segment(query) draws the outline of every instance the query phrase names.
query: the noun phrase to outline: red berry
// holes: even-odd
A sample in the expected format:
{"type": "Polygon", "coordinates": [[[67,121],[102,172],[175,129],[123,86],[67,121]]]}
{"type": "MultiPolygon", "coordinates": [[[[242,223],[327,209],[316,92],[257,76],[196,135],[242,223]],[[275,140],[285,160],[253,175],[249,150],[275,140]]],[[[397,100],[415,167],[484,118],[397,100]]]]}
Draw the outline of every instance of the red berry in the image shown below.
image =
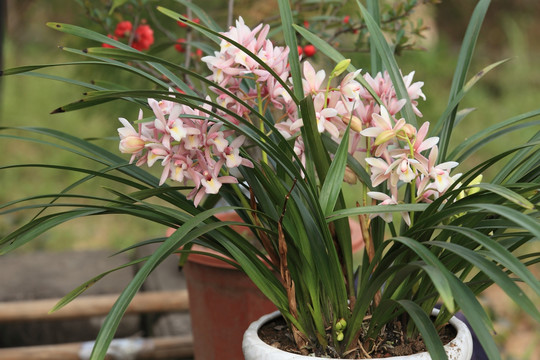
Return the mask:
{"type": "Polygon", "coordinates": [[[132,23],[129,21],[122,21],[117,24],[114,34],[119,38],[122,38],[129,35],[131,33],[132,29],[132,23]]]}
{"type": "Polygon", "coordinates": [[[308,21],[306,19],[303,23],[303,24],[305,28],[309,28],[310,25],[308,21]]]}
{"type": "Polygon", "coordinates": [[[350,17],[351,16],[347,15],[343,18],[343,23],[348,24],[350,21],[350,17]]]}
{"type": "Polygon", "coordinates": [[[302,55],[303,51],[302,47],[299,45],[297,47],[298,54],[301,55],[302,55]]]}
{"type": "Polygon", "coordinates": [[[186,51],[185,50],[184,44],[186,40],[183,38],[181,38],[177,40],[177,42],[174,47],[177,51],[182,53],[186,51]]]}
{"type": "Polygon", "coordinates": [[[306,57],[311,57],[315,54],[317,50],[316,49],[312,44],[304,46],[303,51],[306,57]]]}
{"type": "Polygon", "coordinates": [[[131,46],[135,49],[140,51],[149,49],[154,42],[154,38],[153,31],[149,25],[139,25],[135,31],[135,37],[133,42],[131,46]]]}

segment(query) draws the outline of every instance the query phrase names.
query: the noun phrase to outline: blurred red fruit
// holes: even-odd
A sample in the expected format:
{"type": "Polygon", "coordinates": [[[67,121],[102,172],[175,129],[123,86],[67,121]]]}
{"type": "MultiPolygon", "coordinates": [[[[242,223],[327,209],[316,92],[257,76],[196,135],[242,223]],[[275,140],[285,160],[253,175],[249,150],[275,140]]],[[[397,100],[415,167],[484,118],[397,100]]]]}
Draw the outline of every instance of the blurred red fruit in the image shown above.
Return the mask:
{"type": "Polygon", "coordinates": [[[132,29],[132,23],[129,21],[123,21],[117,24],[114,34],[119,38],[122,38],[129,35],[131,33],[132,29]]]}
{"type": "Polygon", "coordinates": [[[185,48],[184,45],[186,40],[183,38],[179,38],[174,46],[177,51],[182,53],[185,52],[185,48]]]}
{"type": "Polygon", "coordinates": [[[135,31],[135,37],[133,42],[131,46],[135,49],[140,51],[149,49],[154,42],[154,38],[153,31],[149,25],[139,25],[135,31]]]}
{"type": "Polygon", "coordinates": [[[304,46],[303,51],[306,57],[311,57],[315,54],[317,50],[316,49],[312,44],[304,46]]]}

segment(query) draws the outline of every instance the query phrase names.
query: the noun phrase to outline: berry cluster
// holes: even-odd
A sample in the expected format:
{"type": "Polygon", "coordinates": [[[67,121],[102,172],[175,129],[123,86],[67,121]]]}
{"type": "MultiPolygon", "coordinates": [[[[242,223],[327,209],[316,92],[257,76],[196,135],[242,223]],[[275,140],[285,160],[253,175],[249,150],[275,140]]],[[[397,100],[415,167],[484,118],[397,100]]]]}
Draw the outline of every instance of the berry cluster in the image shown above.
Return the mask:
{"type": "MultiPolygon", "coordinates": [[[[108,37],[117,40],[125,38],[128,40],[128,44],[135,49],[141,51],[148,50],[154,42],[154,33],[151,27],[144,23],[136,27],[133,32],[133,24],[129,21],[125,20],[118,23],[116,27],[113,35],[108,34],[108,37]]],[[[105,43],[101,46],[109,48],[113,48],[114,46],[105,43]]]]}

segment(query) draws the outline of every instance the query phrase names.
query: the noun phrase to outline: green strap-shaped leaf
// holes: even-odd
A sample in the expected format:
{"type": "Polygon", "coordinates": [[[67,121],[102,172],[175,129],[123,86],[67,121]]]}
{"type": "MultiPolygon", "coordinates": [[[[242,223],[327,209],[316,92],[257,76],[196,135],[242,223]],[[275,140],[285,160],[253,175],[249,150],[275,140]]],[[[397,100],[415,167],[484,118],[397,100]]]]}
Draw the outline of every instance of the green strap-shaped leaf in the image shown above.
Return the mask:
{"type": "MultiPolygon", "coordinates": [[[[139,53],[140,52],[119,41],[110,38],[104,35],[85,28],[73,25],[53,22],[48,22],[47,26],[59,31],[72,35],[103,43],[108,44],[116,48],[135,53],[139,53]]],[[[187,94],[195,94],[195,92],[183,81],[174,73],[162,65],[154,63],[148,63],[150,65],[170,80],[187,94]]]]}
{"type": "Polygon", "coordinates": [[[366,206],[344,209],[337,210],[332,213],[327,217],[328,221],[333,221],[338,218],[349,217],[365,214],[390,213],[399,212],[421,212],[428,208],[430,204],[407,204],[385,205],[366,206]]]}
{"type": "Polygon", "coordinates": [[[227,208],[217,208],[205,211],[193,217],[177,230],[150,256],[118,298],[105,320],[96,339],[90,360],[95,360],[104,359],[117,328],[129,304],[146,279],[155,268],[168,256],[174,252],[188,241],[187,237],[189,232],[213,215],[226,210],[235,210],[229,207],[227,208]]]}
{"type": "MultiPolygon", "coordinates": [[[[504,63],[507,60],[504,60],[488,66],[483,69],[473,76],[469,81],[466,86],[465,86],[454,95],[447,105],[444,111],[439,118],[434,127],[430,129],[430,132],[439,136],[445,123],[448,118],[457,107],[466,94],[471,90],[472,86],[488,73],[496,67],[504,63]]],[[[458,114],[456,110],[456,117],[458,114]]],[[[453,125],[457,125],[457,121],[456,123],[453,125]]],[[[450,155],[448,158],[452,158],[450,155]]]]}
{"type": "Polygon", "coordinates": [[[144,261],[149,257],[145,257],[143,258],[137,259],[107,271],[96,276],[85,282],[77,287],[71,291],[56,303],[49,313],[52,313],[59,310],[68,304],[100,280],[109,274],[144,261]]]}
{"type": "Polygon", "coordinates": [[[430,356],[434,360],[446,360],[447,358],[444,348],[437,331],[433,323],[428,314],[426,314],[422,308],[412,301],[408,300],[398,300],[397,303],[403,307],[411,317],[417,327],[422,335],[422,338],[425,343],[430,356]]]}
{"type": "Polygon", "coordinates": [[[349,126],[344,134],[335,156],[328,171],[328,174],[322,186],[319,197],[319,201],[326,217],[328,215],[333,211],[341,191],[347,163],[348,147],[348,143],[350,127],[349,126]]]}
{"type": "MultiPolygon", "coordinates": [[[[480,0],[475,8],[468,26],[465,35],[461,48],[452,83],[449,100],[449,104],[453,104],[455,99],[464,87],[465,81],[482,23],[490,3],[490,0],[480,0]]],[[[442,162],[446,161],[448,148],[450,141],[457,111],[457,104],[450,109],[450,114],[444,119],[443,128],[440,138],[439,147],[438,162],[442,162]]]]}
{"type": "MultiPolygon", "coordinates": [[[[319,51],[327,56],[329,60],[338,63],[341,61],[346,59],[341,53],[317,35],[311,32],[303,27],[293,24],[293,28],[303,37],[317,48],[319,51]]],[[[383,103],[380,98],[372,88],[369,83],[365,80],[363,76],[360,75],[355,79],[360,82],[362,85],[379,104],[383,103]]],[[[346,71],[352,72],[356,71],[356,67],[350,63],[346,71]]]]}
{"type": "Polygon", "coordinates": [[[297,99],[301,99],[304,97],[300,65],[299,57],[296,38],[293,26],[294,23],[292,13],[289,2],[289,0],[278,0],[278,3],[280,12],[282,29],[285,42],[289,48],[289,61],[293,83],[293,91],[297,99]]]}
{"type": "Polygon", "coordinates": [[[448,274],[449,272],[441,261],[427,248],[422,244],[412,239],[405,237],[396,237],[391,240],[402,243],[414,251],[433,271],[427,271],[427,275],[431,278],[433,284],[436,288],[445,306],[452,312],[454,312],[455,307],[453,295],[448,280],[448,274]]]}
{"type": "Polygon", "coordinates": [[[223,31],[220,25],[201,8],[199,6],[195,5],[193,1],[185,0],[174,0],[179,3],[180,3],[190,9],[196,17],[198,17],[201,21],[201,22],[214,31],[219,32],[223,31]]]}
{"type": "MultiPolygon", "coordinates": [[[[500,263],[525,282],[540,296],[540,283],[525,265],[504,247],[478,231],[470,228],[454,226],[445,226],[444,229],[450,230],[464,235],[478,243],[484,247],[489,251],[489,256],[500,263]]],[[[530,231],[533,236],[540,238],[540,224],[537,220],[508,207],[499,205],[489,204],[473,204],[466,207],[474,208],[481,211],[487,211],[498,214],[509,219],[509,220],[530,231]]]]}
{"type": "Polygon", "coordinates": [[[471,185],[470,188],[478,188],[490,191],[497,194],[518,205],[526,209],[533,210],[535,206],[531,202],[519,194],[513,191],[507,187],[495,184],[489,183],[481,183],[479,184],[471,185]]]}
{"type": "Polygon", "coordinates": [[[492,281],[504,290],[509,297],[513,299],[520,308],[524,310],[534,318],[540,322],[540,313],[533,302],[527,297],[522,289],[516,285],[515,281],[511,279],[504,271],[493,262],[488,260],[477,252],[460,245],[451,242],[431,241],[431,245],[440,247],[451,251],[475,266],[488,276],[492,281]]]}
{"type": "MultiPolygon", "coordinates": [[[[319,132],[318,132],[316,115],[313,104],[313,99],[310,97],[305,97],[301,102],[300,107],[303,124],[301,130],[306,149],[305,153],[308,161],[312,161],[314,165],[321,182],[324,182],[330,166],[330,159],[327,151],[323,143],[319,132]]],[[[314,174],[310,174],[309,178],[313,179],[315,178],[314,174]]]]}
{"type": "Polygon", "coordinates": [[[413,110],[409,95],[404,83],[402,75],[394,57],[393,53],[388,44],[380,28],[367,9],[357,0],[357,3],[360,8],[370,34],[370,38],[381,58],[383,64],[391,79],[395,89],[398,99],[405,99],[406,103],[401,110],[401,112],[406,121],[416,127],[416,116],[413,110]]]}
{"type": "MultiPolygon", "coordinates": [[[[371,65],[371,74],[374,78],[377,73],[383,71],[382,59],[378,51],[374,51],[370,51],[371,65]]],[[[380,27],[380,11],[379,0],[367,0],[367,8],[376,25],[380,27]]],[[[372,36],[369,39],[371,50],[376,48],[375,40],[372,36]]]]}

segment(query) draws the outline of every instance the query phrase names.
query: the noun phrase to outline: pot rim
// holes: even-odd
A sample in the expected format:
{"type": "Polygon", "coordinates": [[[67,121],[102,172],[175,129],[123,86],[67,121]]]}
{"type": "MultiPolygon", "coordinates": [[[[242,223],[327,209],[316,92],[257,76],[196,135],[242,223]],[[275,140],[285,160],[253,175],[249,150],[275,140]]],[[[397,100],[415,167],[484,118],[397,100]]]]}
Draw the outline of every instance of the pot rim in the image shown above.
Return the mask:
{"type": "MultiPolygon", "coordinates": [[[[324,360],[328,358],[298,355],[284,351],[267,344],[259,338],[258,331],[265,323],[282,315],[278,310],[262,317],[250,324],[244,335],[243,342],[243,349],[245,356],[247,351],[251,353],[259,353],[252,359],[279,360],[300,360],[305,359],[324,360]]],[[[462,360],[468,360],[472,358],[473,345],[472,336],[470,331],[466,324],[454,315],[448,322],[456,329],[457,333],[454,339],[444,346],[445,351],[449,359],[462,360]]],[[[429,360],[431,358],[428,352],[422,352],[420,353],[404,356],[391,357],[392,360],[429,360]]],[[[439,309],[433,309],[431,314],[435,316],[439,313],[439,309]]]]}

